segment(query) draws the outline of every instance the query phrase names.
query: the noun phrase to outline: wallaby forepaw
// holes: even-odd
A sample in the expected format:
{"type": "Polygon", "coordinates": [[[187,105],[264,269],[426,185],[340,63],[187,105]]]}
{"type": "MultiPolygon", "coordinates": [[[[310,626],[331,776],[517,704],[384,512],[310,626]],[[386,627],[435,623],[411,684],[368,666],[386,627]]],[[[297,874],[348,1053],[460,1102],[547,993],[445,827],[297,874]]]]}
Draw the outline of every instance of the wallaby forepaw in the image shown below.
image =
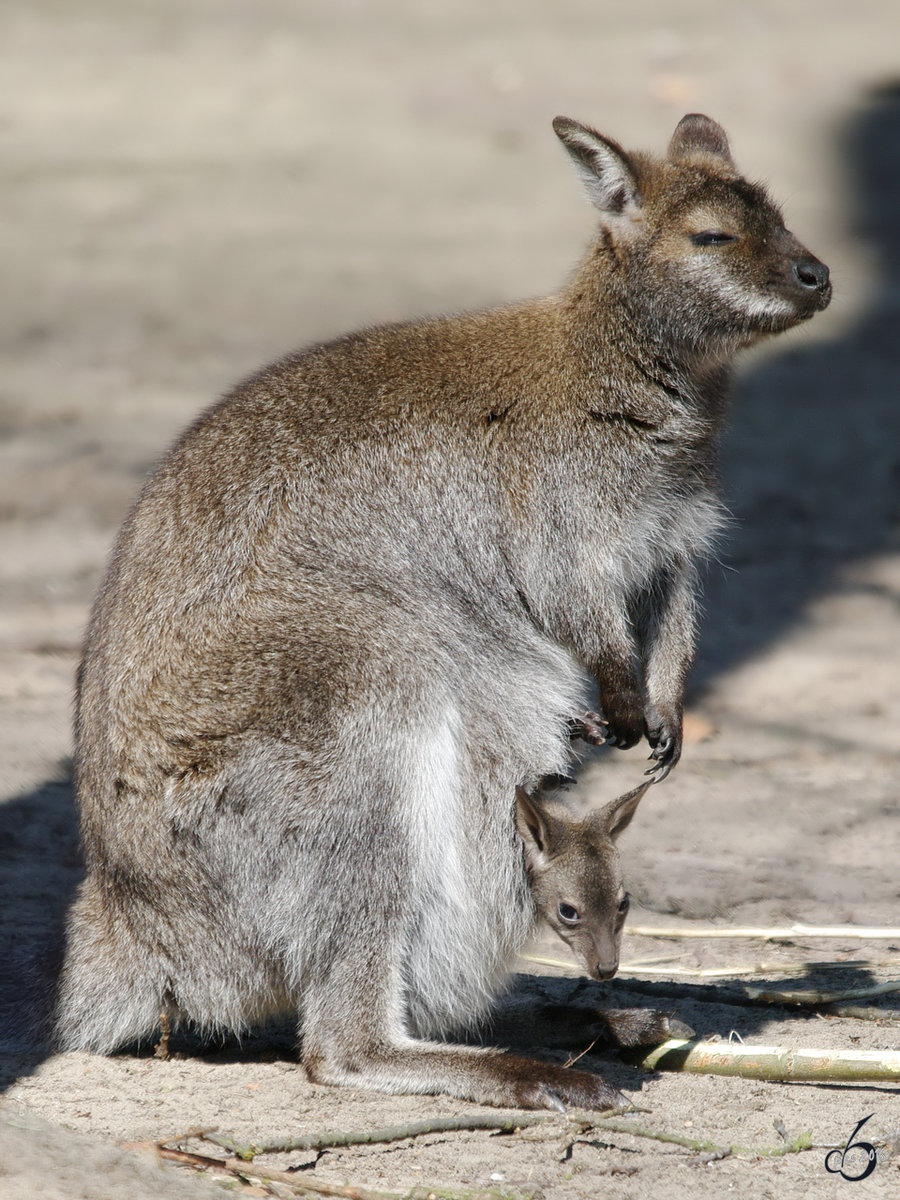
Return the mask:
{"type": "Polygon", "coordinates": [[[644,716],[637,697],[632,704],[627,696],[611,698],[601,711],[584,712],[567,720],[570,739],[581,739],[595,746],[609,745],[625,749],[637,744],[644,735],[644,716]]]}
{"type": "Polygon", "coordinates": [[[648,1045],[657,1045],[673,1037],[693,1037],[695,1032],[682,1022],[668,1013],[650,1009],[623,1009],[621,1010],[601,1010],[600,1015],[607,1028],[610,1038],[615,1045],[624,1048],[648,1045]]]}
{"type": "Polygon", "coordinates": [[[580,739],[592,745],[605,745],[610,736],[609,728],[606,721],[601,713],[594,711],[588,711],[568,719],[568,732],[571,740],[580,739]]]}
{"type": "Polygon", "coordinates": [[[620,692],[601,695],[601,709],[604,722],[607,728],[606,744],[622,749],[628,749],[635,745],[644,737],[646,729],[645,714],[643,699],[636,691],[624,690],[620,692]]]}

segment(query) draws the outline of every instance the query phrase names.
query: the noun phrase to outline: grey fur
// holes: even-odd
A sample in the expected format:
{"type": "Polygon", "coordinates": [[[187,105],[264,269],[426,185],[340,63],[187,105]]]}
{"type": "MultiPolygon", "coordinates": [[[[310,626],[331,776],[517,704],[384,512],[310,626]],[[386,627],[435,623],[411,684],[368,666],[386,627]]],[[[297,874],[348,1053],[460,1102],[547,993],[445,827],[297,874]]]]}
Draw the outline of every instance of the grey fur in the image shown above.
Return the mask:
{"type": "Polygon", "coordinates": [[[146,486],[123,527],[91,619],[78,684],[75,762],[87,875],[70,916],[57,1019],[59,1044],[104,1052],[153,1032],[162,1012],[201,1027],[235,1029],[284,1008],[297,1012],[305,1067],[314,1079],[396,1090],[441,1091],[503,1104],[606,1104],[611,1091],[597,1078],[490,1052],[426,1042],[483,1015],[536,917],[515,821],[515,794],[571,764],[570,730],[625,746],[648,736],[660,778],[680,755],[682,691],[693,648],[695,568],[719,522],[714,463],[729,359],[738,348],[804,319],[828,304],[827,273],[788,232],[765,193],[737,176],[720,126],[693,115],[679,124],[667,160],[629,154],[586,127],[560,118],[555,125],[599,208],[599,234],[569,284],[556,296],[497,310],[364,331],[286,358],[238,387],[183,434],[146,486]],[[726,244],[695,244],[711,224],[735,237],[726,244]],[[602,712],[584,714],[595,678],[602,712]]]}

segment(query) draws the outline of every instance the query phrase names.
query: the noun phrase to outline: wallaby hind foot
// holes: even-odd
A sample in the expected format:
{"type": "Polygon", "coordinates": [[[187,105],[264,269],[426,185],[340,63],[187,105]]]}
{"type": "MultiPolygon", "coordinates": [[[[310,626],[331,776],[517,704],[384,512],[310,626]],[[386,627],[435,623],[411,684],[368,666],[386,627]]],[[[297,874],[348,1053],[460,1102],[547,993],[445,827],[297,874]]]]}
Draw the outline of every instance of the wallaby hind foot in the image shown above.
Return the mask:
{"type": "Polygon", "coordinates": [[[628,1099],[597,1075],[497,1050],[463,1046],[417,1043],[404,1045],[393,1044],[374,1049],[346,1064],[333,1056],[325,1061],[313,1051],[303,1051],[302,1060],[308,1076],[314,1082],[349,1085],[399,1093],[418,1092],[441,1093],[499,1107],[545,1108],[563,1111],[568,1107],[602,1110],[628,1105],[628,1099]]]}

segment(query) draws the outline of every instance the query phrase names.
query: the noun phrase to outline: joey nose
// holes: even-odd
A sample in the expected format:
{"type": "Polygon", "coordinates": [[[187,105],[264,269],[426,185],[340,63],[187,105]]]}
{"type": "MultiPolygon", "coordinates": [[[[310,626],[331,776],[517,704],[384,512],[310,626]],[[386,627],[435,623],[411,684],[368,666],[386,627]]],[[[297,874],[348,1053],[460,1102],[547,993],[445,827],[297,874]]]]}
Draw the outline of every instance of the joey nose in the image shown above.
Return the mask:
{"type": "Polygon", "coordinates": [[[793,274],[798,283],[806,289],[819,291],[824,293],[829,287],[830,274],[827,265],[814,258],[810,257],[795,261],[793,265],[793,274]]]}

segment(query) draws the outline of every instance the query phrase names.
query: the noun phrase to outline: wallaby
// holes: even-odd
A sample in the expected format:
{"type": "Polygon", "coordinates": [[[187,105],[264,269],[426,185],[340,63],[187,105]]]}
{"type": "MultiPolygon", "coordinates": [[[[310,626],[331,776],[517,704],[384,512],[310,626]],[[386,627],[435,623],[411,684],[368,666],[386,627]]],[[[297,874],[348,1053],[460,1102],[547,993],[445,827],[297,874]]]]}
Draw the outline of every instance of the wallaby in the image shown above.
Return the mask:
{"type": "Polygon", "coordinates": [[[605,1105],[610,1091],[593,1077],[430,1042],[481,1017],[533,924],[534,905],[516,827],[516,793],[572,766],[571,733],[628,747],[647,735],[658,779],[680,756],[682,692],[692,654],[695,566],[720,521],[713,466],[729,360],[735,350],[814,315],[831,297],[827,269],[792,236],[763,190],[738,176],[722,129],[706,116],[687,115],[676,128],[665,159],[632,153],[571,119],[554,123],[599,212],[599,231],[582,264],[558,295],[501,309],[367,330],[286,358],[238,387],[185,432],[148,482],[123,527],[91,619],[77,684],[76,777],[87,874],[70,915],[57,1010],[58,1044],[105,1052],[153,1033],[161,1017],[235,1031],[276,1010],[297,1012],[304,1065],[311,1079],[399,1091],[440,1091],[497,1103],[605,1105]]]}

